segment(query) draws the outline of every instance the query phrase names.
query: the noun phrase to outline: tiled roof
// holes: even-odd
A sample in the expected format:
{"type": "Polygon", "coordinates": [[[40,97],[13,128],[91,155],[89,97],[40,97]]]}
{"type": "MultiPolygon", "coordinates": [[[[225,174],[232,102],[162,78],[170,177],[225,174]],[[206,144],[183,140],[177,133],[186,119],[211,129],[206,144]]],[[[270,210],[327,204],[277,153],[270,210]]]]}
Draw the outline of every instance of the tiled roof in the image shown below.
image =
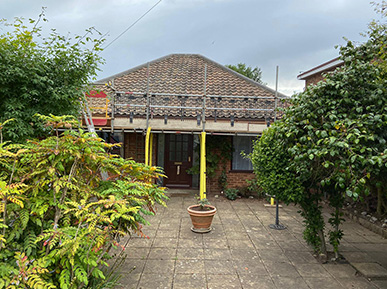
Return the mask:
{"type": "MultiPolygon", "coordinates": [[[[207,110],[206,117],[229,117],[233,115],[238,118],[260,119],[268,116],[268,112],[251,110],[256,108],[273,109],[275,91],[239,74],[228,68],[200,55],[194,54],[172,54],[98,81],[94,84],[101,85],[109,82],[117,92],[134,92],[134,95],[122,94],[116,98],[116,103],[126,104],[130,103],[133,107],[119,106],[114,115],[126,115],[132,112],[136,116],[144,115],[145,109],[134,105],[146,105],[146,98],[142,96],[148,91],[151,96],[151,105],[160,106],[179,106],[202,107],[202,94],[208,95],[206,107],[229,108],[247,108],[245,112],[239,111],[211,110],[207,110]],[[243,96],[246,98],[230,98],[217,96],[243,96]],[[196,96],[185,96],[187,95],[198,95],[196,96]]],[[[167,115],[173,117],[183,116],[188,117],[193,117],[202,112],[197,109],[166,108],[154,107],[151,112],[153,116],[162,116],[167,115]]],[[[278,97],[287,97],[279,93],[278,97]]],[[[282,106],[279,100],[277,106],[282,106]]]]}

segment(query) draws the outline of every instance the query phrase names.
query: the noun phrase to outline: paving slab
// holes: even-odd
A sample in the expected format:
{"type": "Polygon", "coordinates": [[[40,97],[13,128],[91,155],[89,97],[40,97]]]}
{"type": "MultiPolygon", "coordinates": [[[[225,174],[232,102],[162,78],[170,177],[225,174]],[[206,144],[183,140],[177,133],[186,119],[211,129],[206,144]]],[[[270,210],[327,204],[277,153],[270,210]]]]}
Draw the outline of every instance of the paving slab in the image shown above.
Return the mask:
{"type": "Polygon", "coordinates": [[[356,269],[352,266],[349,264],[323,264],[322,266],[333,276],[336,278],[352,278],[356,277],[357,273],[356,269]]]}
{"type": "Polygon", "coordinates": [[[228,242],[228,246],[232,249],[245,249],[247,248],[254,249],[254,247],[253,242],[249,239],[228,239],[227,242],[228,242]]]}
{"type": "Polygon", "coordinates": [[[204,249],[202,248],[178,248],[177,250],[177,254],[176,258],[177,260],[186,259],[196,259],[200,260],[204,259],[204,249]]]}
{"type": "Polygon", "coordinates": [[[232,288],[239,289],[243,288],[240,281],[239,276],[236,274],[224,275],[213,274],[209,274],[208,276],[207,274],[208,287],[206,288],[211,289],[223,288],[225,289],[232,288]]]}
{"type": "Polygon", "coordinates": [[[206,278],[204,274],[175,274],[174,277],[173,285],[173,289],[206,289],[207,285],[206,278]]]}
{"type": "Polygon", "coordinates": [[[285,262],[285,263],[290,261],[290,260],[286,254],[280,249],[276,250],[272,250],[269,249],[265,250],[258,250],[260,258],[264,261],[266,262],[281,263],[285,262]]]}
{"type": "Polygon", "coordinates": [[[350,289],[377,289],[376,285],[373,284],[364,278],[354,277],[352,278],[339,278],[337,279],[340,284],[345,288],[350,289]]]}
{"type": "Polygon", "coordinates": [[[229,247],[227,240],[227,239],[224,238],[220,239],[209,239],[205,237],[203,239],[203,247],[206,248],[223,249],[228,249],[229,247]]]}
{"type": "Polygon", "coordinates": [[[196,234],[191,231],[191,222],[185,208],[194,202],[193,196],[189,194],[185,196],[172,197],[167,202],[168,208],[159,208],[157,215],[148,217],[151,225],[144,228],[144,232],[150,239],[135,235],[124,237],[120,243],[125,249],[126,258],[118,257],[108,263],[119,261],[123,263],[119,270],[122,274],[122,279],[116,288],[124,289],[166,288],[170,289],[211,288],[275,289],[310,288],[387,289],[387,242],[350,220],[345,223],[345,238],[342,243],[341,252],[350,263],[338,263],[320,264],[312,254],[312,250],[302,238],[303,220],[297,213],[298,208],[294,206],[285,206],[280,209],[280,221],[287,225],[287,229],[280,231],[272,230],[267,226],[275,221],[275,210],[264,207],[264,201],[253,199],[239,199],[233,202],[222,198],[208,198],[219,209],[213,223],[213,230],[207,234],[196,234]],[[371,282],[361,275],[357,271],[370,278],[371,282]]]}
{"type": "Polygon", "coordinates": [[[184,260],[176,260],[176,262],[175,273],[180,274],[200,274],[204,275],[206,271],[205,268],[204,260],[198,259],[186,259],[184,260]]]}
{"type": "Polygon", "coordinates": [[[136,289],[138,284],[141,277],[141,273],[132,273],[128,274],[123,274],[121,275],[117,285],[116,285],[115,289],[136,289]]]}
{"type": "Polygon", "coordinates": [[[215,248],[207,249],[208,248],[204,249],[204,259],[211,260],[231,260],[232,258],[231,253],[229,249],[221,249],[215,248]]]}
{"type": "Polygon", "coordinates": [[[236,270],[232,261],[228,260],[204,260],[204,264],[206,272],[206,273],[214,275],[232,275],[236,273],[236,270]]]}
{"type": "Polygon", "coordinates": [[[233,260],[253,260],[258,262],[261,260],[258,252],[254,249],[231,249],[230,252],[232,256],[233,260]]]}
{"type": "Polygon", "coordinates": [[[297,277],[299,278],[287,277],[274,277],[273,280],[277,288],[296,289],[309,289],[309,287],[302,277],[297,277]]]}
{"type": "Polygon", "coordinates": [[[383,289],[387,288],[387,280],[372,280],[371,283],[377,287],[379,289],[383,289]]]}
{"type": "Polygon", "coordinates": [[[377,263],[351,263],[351,265],[355,267],[355,269],[359,271],[364,277],[369,278],[387,278],[387,269],[386,269],[379,264],[377,263]]]}
{"type": "Polygon", "coordinates": [[[248,275],[244,275],[240,277],[240,281],[243,289],[277,289],[276,284],[275,286],[274,282],[271,277],[267,276],[248,275]]]}
{"type": "Polygon", "coordinates": [[[321,278],[330,278],[331,276],[322,264],[295,264],[295,267],[299,273],[302,277],[321,278]]]}
{"type": "Polygon", "coordinates": [[[272,277],[279,277],[277,276],[284,277],[300,277],[300,275],[296,269],[291,263],[287,262],[281,262],[277,263],[273,262],[265,262],[264,260],[264,264],[267,269],[269,273],[272,277]]]}
{"type": "Polygon", "coordinates": [[[140,280],[137,288],[146,289],[170,289],[172,286],[172,275],[160,274],[153,274],[143,273],[140,280]]]}
{"type": "Polygon", "coordinates": [[[176,253],[177,249],[175,248],[168,248],[152,247],[150,250],[148,257],[148,259],[170,260],[174,260],[176,257],[176,253]]]}
{"type": "Polygon", "coordinates": [[[284,254],[293,264],[318,264],[318,262],[317,260],[310,251],[285,251],[284,254]]]}
{"type": "Polygon", "coordinates": [[[323,289],[321,288],[328,289],[341,289],[345,288],[345,287],[341,285],[338,281],[332,278],[304,278],[304,280],[311,289],[323,289]]]}
{"type": "Polygon", "coordinates": [[[258,260],[246,259],[237,259],[233,261],[234,263],[234,267],[236,268],[237,272],[240,276],[243,275],[247,275],[251,274],[259,276],[264,275],[268,275],[268,270],[267,272],[266,268],[262,262],[258,260]]]}
{"type": "Polygon", "coordinates": [[[175,265],[175,261],[173,260],[156,260],[148,259],[146,262],[143,272],[145,273],[154,274],[160,274],[160,273],[165,275],[168,276],[173,274],[175,265]]]}

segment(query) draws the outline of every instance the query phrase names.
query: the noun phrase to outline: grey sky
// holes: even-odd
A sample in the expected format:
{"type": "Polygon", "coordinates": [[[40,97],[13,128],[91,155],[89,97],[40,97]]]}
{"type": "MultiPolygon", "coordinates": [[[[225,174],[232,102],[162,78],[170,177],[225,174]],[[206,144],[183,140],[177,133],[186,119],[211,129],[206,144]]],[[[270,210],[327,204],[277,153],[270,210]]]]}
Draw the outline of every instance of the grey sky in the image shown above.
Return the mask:
{"type": "MultiPolygon", "coordinates": [[[[368,0],[176,0],[163,0],[153,10],[101,54],[107,60],[97,78],[103,78],[120,72],[171,53],[193,53],[201,54],[221,64],[235,64],[242,62],[254,67],[259,66],[263,72],[263,81],[273,88],[275,87],[275,68],[279,65],[279,91],[290,96],[295,91],[302,91],[304,83],[296,78],[299,73],[338,56],[338,51],[334,46],[345,44],[343,37],[356,41],[365,41],[359,34],[367,29],[367,24],[374,18],[378,18],[368,0]]],[[[84,30],[93,26],[103,34],[107,33],[107,45],[155,4],[157,0],[0,0],[0,17],[10,20],[14,17],[37,18],[43,6],[47,7],[46,16],[49,21],[45,26],[56,29],[60,34],[83,34],[84,30]]]]}

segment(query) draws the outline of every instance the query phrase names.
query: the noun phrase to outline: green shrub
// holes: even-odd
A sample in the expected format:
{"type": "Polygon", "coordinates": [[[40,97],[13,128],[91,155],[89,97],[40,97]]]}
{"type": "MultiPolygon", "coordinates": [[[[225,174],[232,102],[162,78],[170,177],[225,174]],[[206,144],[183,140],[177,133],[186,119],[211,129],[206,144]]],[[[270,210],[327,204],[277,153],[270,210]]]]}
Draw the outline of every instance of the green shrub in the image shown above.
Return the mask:
{"type": "Polygon", "coordinates": [[[23,145],[8,143],[0,143],[0,165],[2,173],[0,177],[0,245],[0,288],[95,288],[93,284],[100,285],[107,281],[106,274],[107,261],[111,258],[110,249],[120,247],[118,242],[120,237],[132,231],[144,237],[142,226],[147,223],[145,216],[155,214],[155,204],[165,205],[163,189],[156,186],[154,181],[162,174],[158,168],[146,166],[108,153],[112,146],[90,133],[83,131],[72,117],[39,116],[49,128],[54,128],[54,135],[42,140],[32,140],[23,145]],[[59,127],[73,127],[59,136],[59,127]],[[101,170],[108,175],[107,180],[103,180],[101,170]]]}
{"type": "Polygon", "coordinates": [[[246,180],[247,186],[240,187],[236,188],[238,189],[238,195],[242,197],[243,198],[255,197],[256,198],[262,198],[264,197],[264,193],[262,189],[258,186],[257,182],[254,178],[254,180],[246,180]]]}
{"type": "Polygon", "coordinates": [[[227,199],[231,200],[235,200],[238,196],[238,189],[233,188],[229,188],[224,191],[224,192],[227,199]]]}

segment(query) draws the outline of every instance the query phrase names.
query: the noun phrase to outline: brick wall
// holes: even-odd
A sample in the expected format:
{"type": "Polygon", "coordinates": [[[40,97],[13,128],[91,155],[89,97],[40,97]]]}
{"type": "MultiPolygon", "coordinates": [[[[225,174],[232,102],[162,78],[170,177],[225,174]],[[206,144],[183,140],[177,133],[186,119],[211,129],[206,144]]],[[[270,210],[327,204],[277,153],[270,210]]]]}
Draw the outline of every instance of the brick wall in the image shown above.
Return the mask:
{"type": "Polygon", "coordinates": [[[320,74],[316,74],[305,80],[305,83],[306,87],[310,85],[314,85],[318,83],[320,81],[324,79],[322,75],[320,74]]]}
{"type": "MultiPolygon", "coordinates": [[[[233,188],[249,186],[246,180],[251,180],[255,178],[255,174],[253,172],[243,171],[232,171],[231,160],[230,161],[226,161],[226,165],[225,169],[227,177],[228,188],[233,188]]],[[[222,165],[219,165],[215,172],[215,176],[212,178],[207,180],[207,193],[212,194],[219,194],[221,190],[218,180],[223,170],[222,165]]],[[[225,141],[232,141],[232,137],[225,137],[225,141]]]]}
{"type": "MultiPolygon", "coordinates": [[[[127,158],[131,158],[137,162],[144,163],[145,163],[145,136],[141,133],[125,133],[124,138],[124,157],[127,158]]],[[[153,134],[153,146],[152,165],[156,165],[157,157],[157,135],[153,134]]]]}

